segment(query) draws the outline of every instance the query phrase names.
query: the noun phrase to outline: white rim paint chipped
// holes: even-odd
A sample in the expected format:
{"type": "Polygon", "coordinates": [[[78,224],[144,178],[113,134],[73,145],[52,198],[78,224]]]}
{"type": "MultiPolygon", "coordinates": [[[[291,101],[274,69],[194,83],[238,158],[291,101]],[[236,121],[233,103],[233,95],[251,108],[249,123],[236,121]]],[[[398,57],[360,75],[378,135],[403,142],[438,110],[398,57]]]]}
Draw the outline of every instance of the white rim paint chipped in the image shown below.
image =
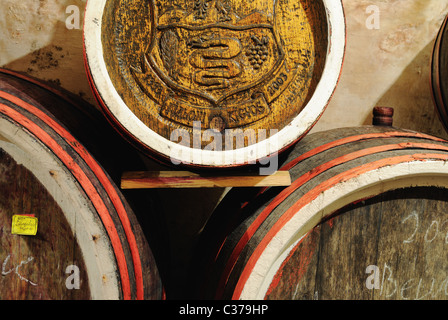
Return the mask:
{"type": "Polygon", "coordinates": [[[0,117],[0,148],[4,149],[17,163],[22,165],[33,173],[37,180],[43,184],[62,210],[80,247],[86,267],[90,292],[92,299],[97,300],[119,300],[121,290],[117,269],[116,260],[105,229],[100,220],[94,218],[97,213],[90,202],[80,192],[76,192],[80,187],[75,181],[72,175],[60,160],[56,159],[53,153],[39,141],[25,130],[0,117]],[[50,175],[48,171],[54,171],[55,175],[50,175]],[[94,236],[98,237],[96,241],[92,240],[94,236]]]}
{"type": "Polygon", "coordinates": [[[173,155],[183,155],[180,161],[195,165],[208,166],[223,166],[240,165],[254,163],[258,160],[269,156],[289,146],[306,133],[319,118],[328,104],[339,80],[345,51],[345,39],[346,35],[344,11],[341,0],[322,0],[326,10],[329,35],[326,62],[321,78],[311,99],[298,116],[276,134],[254,145],[235,150],[218,151],[200,150],[180,145],[161,136],[149,128],[128,108],[115,89],[107,70],[103,55],[101,36],[102,17],[107,0],[89,0],[86,5],[84,28],[84,37],[86,57],[92,80],[104,103],[118,123],[122,124],[125,129],[136,139],[157,153],[169,158],[173,155]]]}
{"type": "Polygon", "coordinates": [[[389,191],[405,187],[428,186],[448,188],[448,166],[445,161],[428,160],[424,162],[418,161],[408,162],[376,169],[336,185],[320,194],[317,198],[298,211],[293,216],[270,241],[258,259],[244,286],[239,299],[244,300],[263,300],[278,269],[286,257],[301,239],[325,217],[339,209],[357,200],[374,196],[389,191]]]}

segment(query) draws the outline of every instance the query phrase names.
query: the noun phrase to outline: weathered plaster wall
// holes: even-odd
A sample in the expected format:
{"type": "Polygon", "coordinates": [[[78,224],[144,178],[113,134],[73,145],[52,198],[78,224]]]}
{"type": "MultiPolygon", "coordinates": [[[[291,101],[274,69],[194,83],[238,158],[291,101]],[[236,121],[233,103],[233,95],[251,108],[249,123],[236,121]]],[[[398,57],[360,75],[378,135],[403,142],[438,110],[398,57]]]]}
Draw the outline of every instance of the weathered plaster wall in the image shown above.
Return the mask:
{"type": "Polygon", "coordinates": [[[69,5],[75,5],[78,9],[82,28],[82,20],[86,0],[24,0],[20,1],[10,0],[0,0],[0,28],[2,32],[0,38],[0,66],[27,73],[38,78],[49,80],[83,97],[90,102],[95,103],[86,78],[83,59],[82,29],[68,29],[65,22],[74,12],[65,13],[69,5]]]}

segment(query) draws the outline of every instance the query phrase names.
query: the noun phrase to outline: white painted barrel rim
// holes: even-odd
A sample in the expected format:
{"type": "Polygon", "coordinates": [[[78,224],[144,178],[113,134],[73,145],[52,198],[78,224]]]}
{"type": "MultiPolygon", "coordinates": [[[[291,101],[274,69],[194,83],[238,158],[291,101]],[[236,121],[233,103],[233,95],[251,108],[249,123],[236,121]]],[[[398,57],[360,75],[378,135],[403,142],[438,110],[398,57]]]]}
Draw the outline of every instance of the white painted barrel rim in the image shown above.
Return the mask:
{"type": "Polygon", "coordinates": [[[309,131],[319,118],[326,108],[335,90],[340,77],[345,51],[345,42],[346,36],[344,12],[341,0],[321,0],[325,7],[328,26],[328,46],[325,66],[320,80],[311,99],[295,119],[274,135],[258,143],[241,149],[220,151],[199,150],[177,144],[161,136],[146,126],[126,105],[115,88],[107,70],[106,64],[103,58],[103,51],[101,37],[103,14],[107,0],[89,0],[86,7],[84,27],[84,41],[86,61],[93,84],[98,92],[102,101],[107,107],[115,121],[121,124],[130,136],[156,153],[168,158],[174,154],[181,154],[183,163],[200,166],[237,166],[254,163],[259,160],[270,156],[286,148],[298,140],[309,131]]]}
{"type": "Polygon", "coordinates": [[[385,192],[408,187],[438,187],[448,189],[448,168],[445,161],[439,160],[428,160],[420,161],[405,162],[389,166],[385,166],[365,173],[359,176],[350,179],[340,184],[335,185],[321,193],[318,197],[293,214],[292,218],[283,226],[269,242],[257,260],[246,281],[239,296],[232,298],[244,300],[263,300],[275,275],[285,258],[304,236],[310,231],[324,218],[355,201],[371,197],[385,192]]]}

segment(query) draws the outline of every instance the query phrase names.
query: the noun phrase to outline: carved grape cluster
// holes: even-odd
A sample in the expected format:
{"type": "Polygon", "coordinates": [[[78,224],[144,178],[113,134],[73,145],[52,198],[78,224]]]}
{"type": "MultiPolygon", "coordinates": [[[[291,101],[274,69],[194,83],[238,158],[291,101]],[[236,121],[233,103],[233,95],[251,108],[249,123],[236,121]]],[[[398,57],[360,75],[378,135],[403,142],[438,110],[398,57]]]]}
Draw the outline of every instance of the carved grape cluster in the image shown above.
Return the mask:
{"type": "Polygon", "coordinates": [[[246,51],[246,55],[249,57],[249,61],[255,70],[258,70],[268,58],[269,53],[268,48],[269,39],[263,36],[261,40],[256,37],[257,36],[252,36],[251,39],[253,40],[253,44],[248,47],[246,51]]]}

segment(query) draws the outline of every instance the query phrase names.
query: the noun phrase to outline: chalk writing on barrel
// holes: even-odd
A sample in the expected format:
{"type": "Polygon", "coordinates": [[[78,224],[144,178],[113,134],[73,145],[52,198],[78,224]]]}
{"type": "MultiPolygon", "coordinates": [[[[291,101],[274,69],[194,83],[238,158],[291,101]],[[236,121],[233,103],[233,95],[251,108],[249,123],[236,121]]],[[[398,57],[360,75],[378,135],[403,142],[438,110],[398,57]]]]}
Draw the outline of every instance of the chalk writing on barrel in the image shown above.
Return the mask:
{"type": "Polygon", "coordinates": [[[10,259],[10,255],[8,255],[4,261],[2,265],[2,276],[6,276],[14,272],[21,280],[26,282],[34,286],[37,286],[37,283],[35,283],[26,278],[19,273],[19,268],[23,267],[22,266],[27,264],[34,260],[34,257],[29,257],[25,260],[23,260],[16,266],[6,271],[8,263],[10,259]]]}
{"type": "Polygon", "coordinates": [[[435,299],[440,297],[440,295],[448,296],[448,277],[442,280],[438,280],[434,278],[410,277],[406,279],[399,279],[394,276],[394,271],[392,267],[384,262],[381,279],[380,276],[381,271],[379,267],[374,265],[369,265],[366,269],[366,274],[370,274],[366,280],[366,287],[369,289],[378,289],[380,297],[390,298],[395,295],[398,295],[400,299],[407,300],[421,300],[429,298],[435,299]]]}

